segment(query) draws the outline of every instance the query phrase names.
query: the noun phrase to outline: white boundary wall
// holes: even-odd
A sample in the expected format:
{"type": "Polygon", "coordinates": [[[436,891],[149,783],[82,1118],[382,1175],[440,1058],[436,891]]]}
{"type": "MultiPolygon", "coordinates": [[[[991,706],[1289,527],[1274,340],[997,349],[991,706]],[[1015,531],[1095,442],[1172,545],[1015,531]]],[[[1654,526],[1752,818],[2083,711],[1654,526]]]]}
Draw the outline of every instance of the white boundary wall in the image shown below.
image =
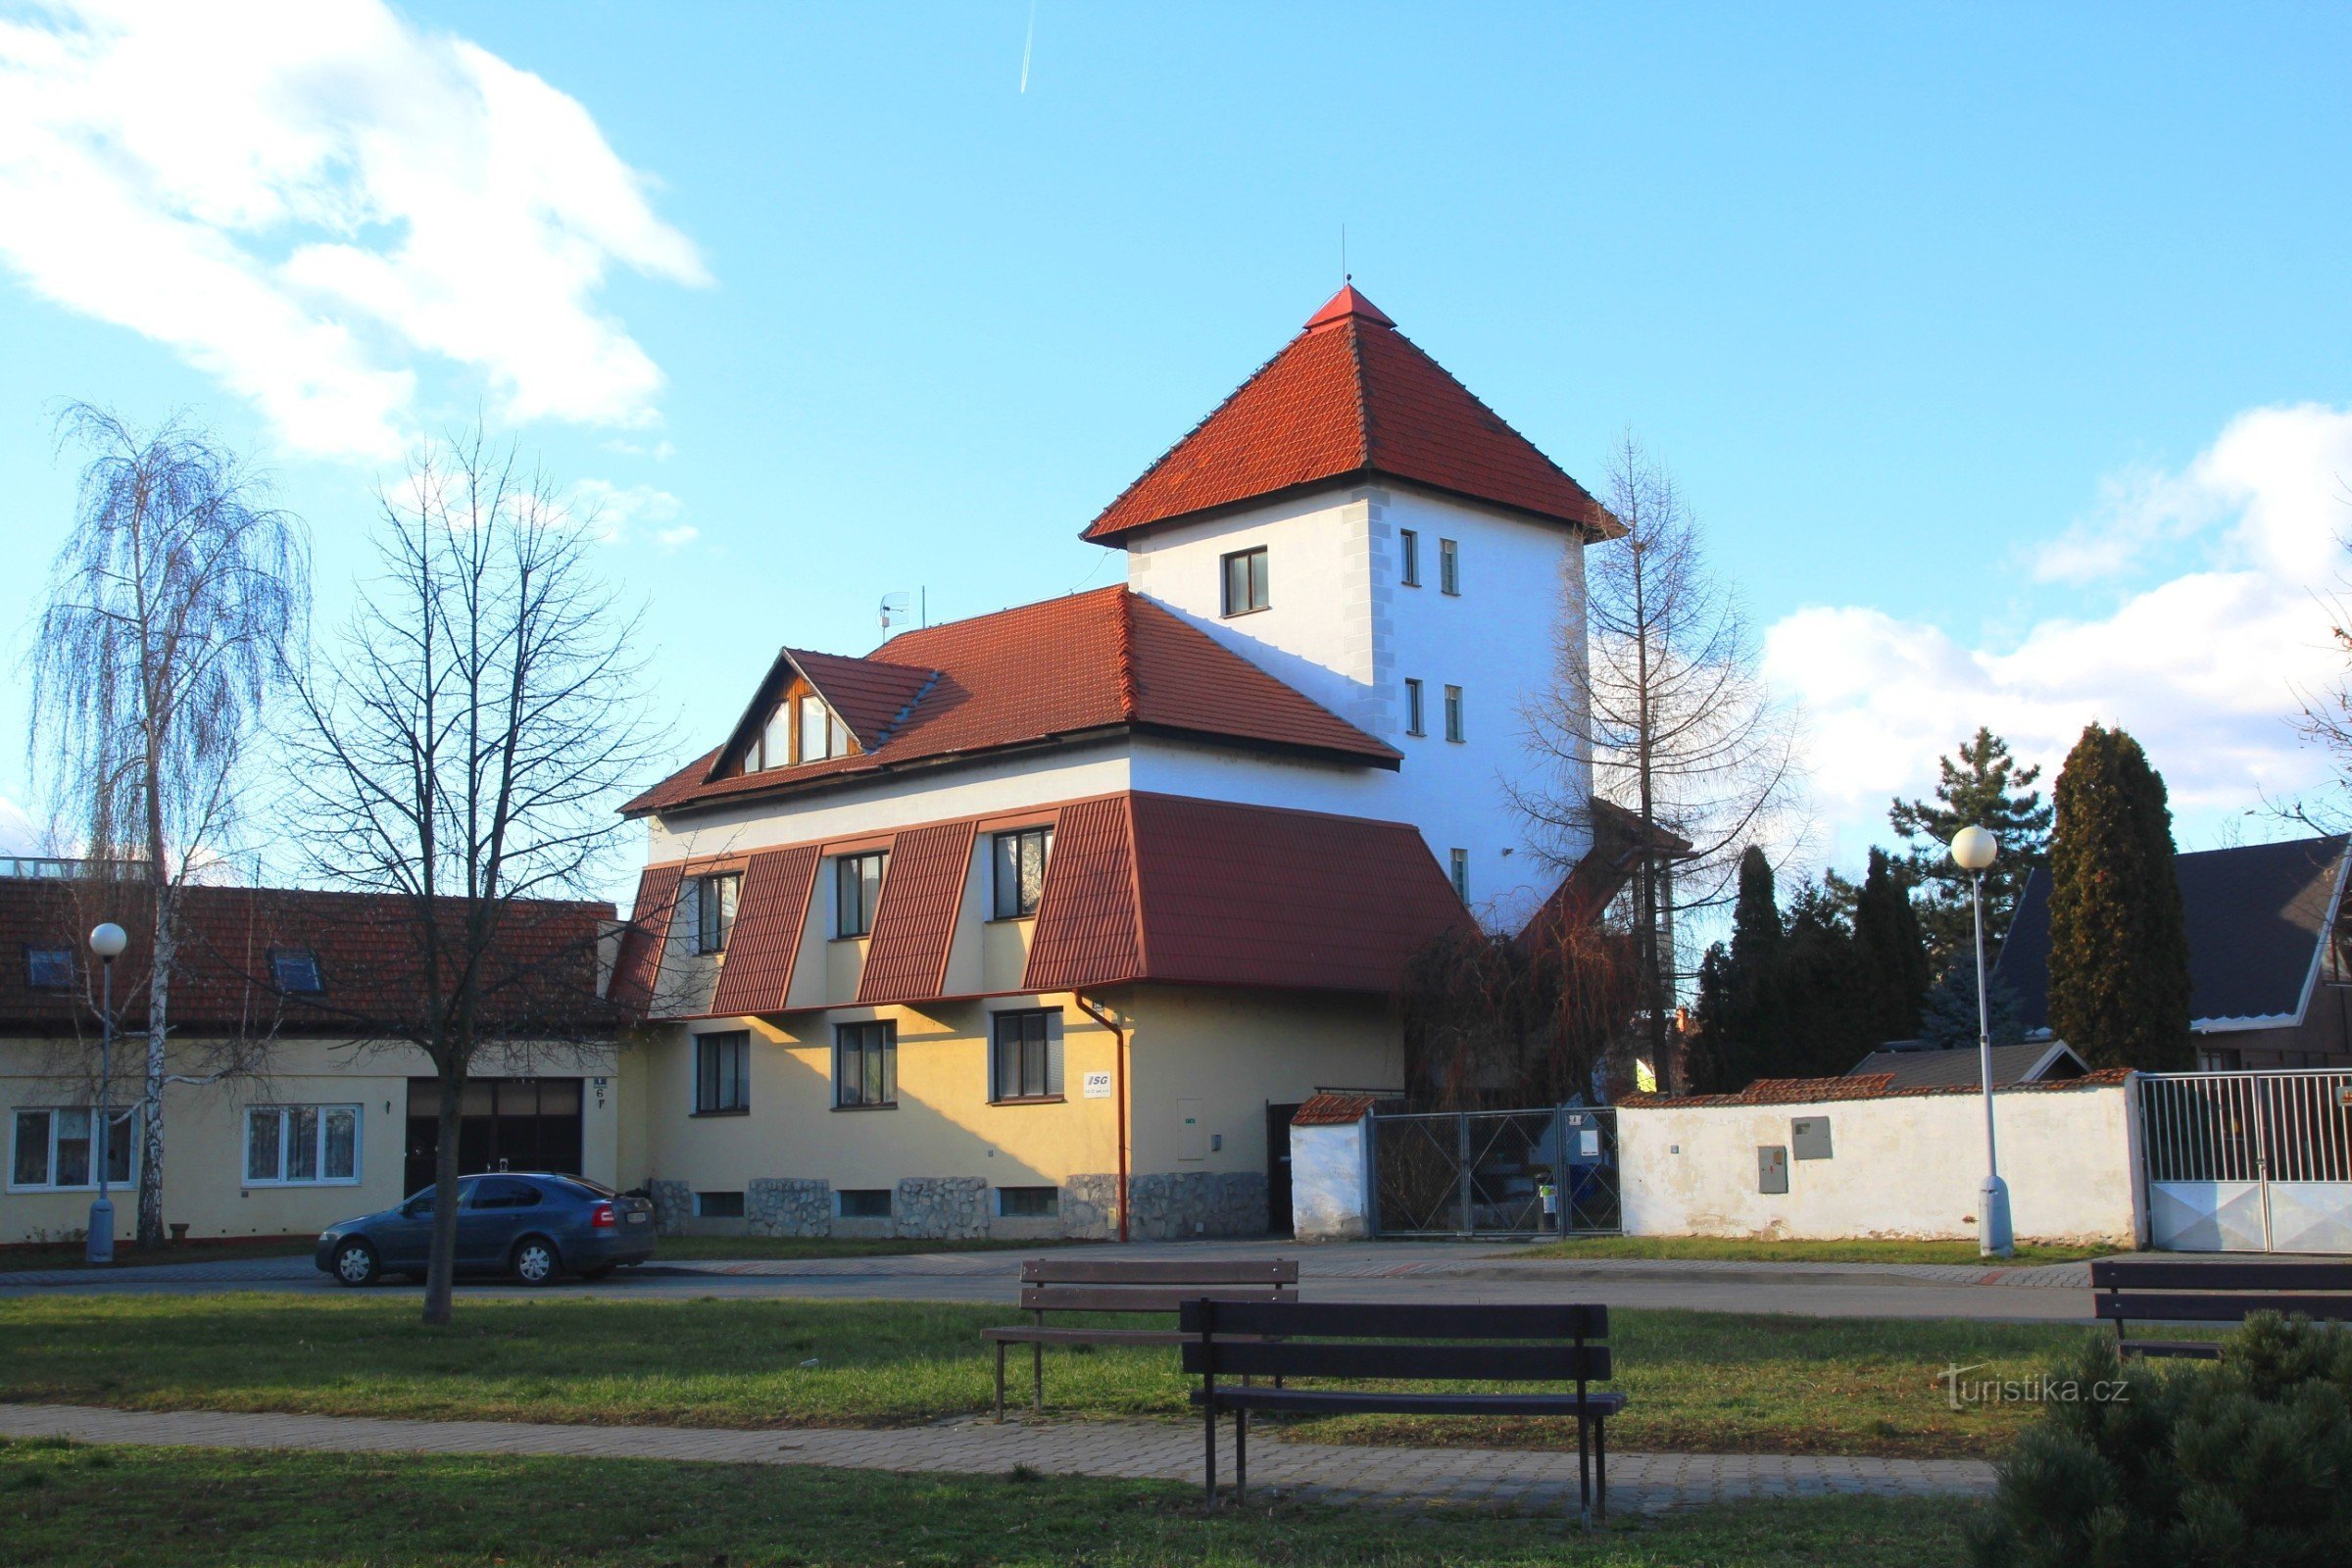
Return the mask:
{"type": "MultiPolygon", "coordinates": [[[[1878,1237],[1973,1239],[1984,1155],[1983,1099],[1974,1093],[1766,1104],[1624,1106],[1618,1114],[1625,1229],[1628,1234],[1833,1239],[1878,1237]],[[1799,1117],[1828,1117],[1833,1154],[1827,1159],[1795,1159],[1790,1122],[1799,1117]],[[1788,1149],[1787,1194],[1759,1193],[1758,1150],[1765,1146],[1788,1149]]],[[[2020,1240],[2145,1245],[2146,1223],[2132,1124],[2132,1099],[2128,1082],[2080,1089],[2027,1088],[1995,1093],[2001,1173],[2010,1186],[2014,1231],[2020,1240]]]]}
{"type": "Polygon", "coordinates": [[[1302,1243],[1365,1239],[1371,1235],[1371,1122],[1367,1116],[1351,1123],[1294,1126],[1291,1133],[1293,1221],[1296,1240],[1302,1243]]]}

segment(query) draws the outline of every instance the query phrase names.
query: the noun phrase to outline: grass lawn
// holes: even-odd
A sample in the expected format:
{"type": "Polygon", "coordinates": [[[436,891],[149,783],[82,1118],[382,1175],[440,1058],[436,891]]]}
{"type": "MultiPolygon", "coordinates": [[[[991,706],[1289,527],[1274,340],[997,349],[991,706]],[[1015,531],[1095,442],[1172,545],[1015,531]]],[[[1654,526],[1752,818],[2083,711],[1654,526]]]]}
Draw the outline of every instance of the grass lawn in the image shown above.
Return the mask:
{"type": "MultiPolygon", "coordinates": [[[[199,1297],[44,1297],[0,1301],[0,1398],[143,1407],[304,1411],[400,1417],[763,1427],[906,1425],[988,1408],[994,1361],[976,1336],[983,1325],[1018,1320],[1006,1308],[938,1303],[723,1298],[635,1302],[582,1298],[465,1299],[450,1330],[421,1327],[413,1297],[247,1294],[199,1297]]],[[[1619,1377],[1631,1406],[1610,1425],[1611,1446],[1627,1450],[1760,1451],[1997,1457],[2031,1415],[2022,1403],[1950,1409],[1935,1375],[1947,1364],[1988,1363],[1971,1377],[2025,1377],[2090,1331],[2082,1327],[1621,1310],[1611,1315],[1619,1377]]],[[[1171,1348],[1048,1351],[1048,1406],[1057,1415],[1188,1417],[1187,1389],[1171,1348]]],[[[1335,1440],[1573,1446],[1574,1427],[1540,1420],[1361,1417],[1296,1430],[1335,1440]]]]}
{"type": "Polygon", "coordinates": [[[1865,1568],[1958,1568],[1966,1501],[1845,1497],[1719,1506],[1617,1523],[1591,1536],[1552,1519],[1508,1519],[1291,1503],[1207,1513],[1190,1486],[1054,1477],[936,1477],[801,1468],[544,1458],[344,1455],[109,1447],[0,1440],[0,1565],[200,1565],[584,1563],[629,1568],[697,1564],[1083,1565],[1103,1568],[1446,1564],[1653,1568],[1691,1564],[1775,1568],[1830,1563],[1865,1568]]]}
{"type": "MultiPolygon", "coordinates": [[[[1767,1240],[1739,1238],[1609,1236],[1585,1238],[1514,1248],[1494,1255],[1509,1258],[1708,1260],[1740,1261],[1989,1264],[2001,1261],[1983,1257],[1975,1242],[1916,1240],[1767,1240]]],[[[2053,1246],[2020,1245],[2008,1265],[2059,1263],[2114,1254],[2129,1249],[2104,1246],[2053,1246]]]]}
{"type": "MultiPolygon", "coordinates": [[[[300,1238],[258,1238],[250,1240],[204,1240],[166,1245],[155,1249],[142,1249],[125,1241],[117,1243],[114,1264],[100,1266],[118,1268],[282,1256],[310,1256],[316,1246],[316,1236],[300,1238]]],[[[0,1247],[0,1273],[85,1268],[85,1245],[78,1241],[68,1244],[28,1244],[0,1247]]]]}

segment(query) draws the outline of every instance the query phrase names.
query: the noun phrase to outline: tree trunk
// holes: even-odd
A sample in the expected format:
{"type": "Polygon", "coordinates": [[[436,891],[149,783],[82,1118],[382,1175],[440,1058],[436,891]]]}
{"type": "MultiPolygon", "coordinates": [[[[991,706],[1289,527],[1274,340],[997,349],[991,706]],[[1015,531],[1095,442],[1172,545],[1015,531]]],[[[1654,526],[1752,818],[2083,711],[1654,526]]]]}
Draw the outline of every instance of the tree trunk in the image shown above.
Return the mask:
{"type": "MultiPolygon", "coordinates": [[[[165,1240],[163,1186],[165,1163],[165,1090],[168,1062],[170,976],[176,957],[172,904],[167,886],[159,880],[155,887],[153,960],[149,980],[147,1034],[139,1131],[141,1154],[137,1188],[136,1244],[143,1249],[161,1249],[165,1240]]],[[[151,870],[151,876],[160,876],[160,868],[151,870]]]]}
{"type": "Polygon", "coordinates": [[[446,1326],[452,1321],[452,1301],[458,1219],[459,1148],[463,1092],[466,1080],[464,1069],[444,1066],[440,1069],[435,1160],[435,1206],[422,1317],[427,1325],[446,1326]]]}

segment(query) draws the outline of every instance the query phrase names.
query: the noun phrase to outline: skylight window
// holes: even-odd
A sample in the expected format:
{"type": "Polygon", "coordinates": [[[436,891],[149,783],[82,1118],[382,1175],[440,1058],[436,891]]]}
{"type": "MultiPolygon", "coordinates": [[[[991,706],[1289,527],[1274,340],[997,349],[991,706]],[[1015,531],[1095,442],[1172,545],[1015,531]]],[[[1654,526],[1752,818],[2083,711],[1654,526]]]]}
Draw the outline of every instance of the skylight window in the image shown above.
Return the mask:
{"type": "Polygon", "coordinates": [[[273,949],[270,954],[272,983],[276,990],[285,994],[317,994],[324,991],[316,952],[308,949],[273,949]]]}

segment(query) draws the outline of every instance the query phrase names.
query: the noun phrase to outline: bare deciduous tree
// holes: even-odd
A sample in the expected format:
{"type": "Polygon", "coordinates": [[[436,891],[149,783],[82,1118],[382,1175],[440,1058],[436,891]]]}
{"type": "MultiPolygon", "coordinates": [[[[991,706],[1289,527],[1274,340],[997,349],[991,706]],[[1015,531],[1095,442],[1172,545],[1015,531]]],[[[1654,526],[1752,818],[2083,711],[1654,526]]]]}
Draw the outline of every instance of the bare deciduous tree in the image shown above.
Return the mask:
{"type": "Polygon", "coordinates": [[[581,925],[550,918],[542,902],[592,893],[619,828],[616,793],[645,774],[661,743],[641,715],[638,669],[627,648],[635,628],[591,567],[595,519],[568,515],[544,475],[521,468],[513,446],[494,447],[478,429],[415,455],[401,486],[380,495],[380,578],[364,588],[353,622],[299,686],[307,720],[291,743],[299,814],[315,872],[337,885],[390,897],[406,913],[372,938],[387,949],[377,992],[399,1000],[366,1026],[425,1053],[439,1081],[435,1221],[424,1307],[426,1323],[450,1321],[463,1091],[484,1050],[556,1045],[585,1014],[573,976],[593,977],[592,955],[552,934],[581,925]]]}
{"type": "Polygon", "coordinates": [[[179,901],[186,882],[232,849],[246,758],[266,701],[308,618],[310,573],[304,528],[292,514],[266,505],[268,485],[208,433],[176,421],[142,434],[102,409],[76,403],[60,419],[61,440],[86,449],[74,528],[55,561],[31,654],[30,756],[60,833],[109,876],[137,861],[144,871],[122,894],[141,898],[152,940],[147,969],[137,1235],[141,1247],[164,1241],[165,1086],[172,1081],[212,1081],[246,1065],[239,1054],[174,1071],[170,1057],[172,986],[180,957],[179,901]]]}
{"type": "Polygon", "coordinates": [[[1759,653],[1738,598],[1707,570],[1698,522],[1668,473],[1628,435],[1614,455],[1609,505],[1627,531],[1622,540],[1590,548],[1582,583],[1567,581],[1552,681],[1522,714],[1533,749],[1549,764],[1511,794],[1539,846],[1562,872],[1603,835],[1593,800],[1622,808],[1633,825],[1634,860],[1624,894],[1643,1028],[1658,1072],[1666,1073],[1676,994],[1684,975],[1674,954],[1676,921],[1728,901],[1741,849],[1760,840],[1791,848],[1799,841],[1797,729],[1793,709],[1775,698],[1761,675],[1759,653]]]}

